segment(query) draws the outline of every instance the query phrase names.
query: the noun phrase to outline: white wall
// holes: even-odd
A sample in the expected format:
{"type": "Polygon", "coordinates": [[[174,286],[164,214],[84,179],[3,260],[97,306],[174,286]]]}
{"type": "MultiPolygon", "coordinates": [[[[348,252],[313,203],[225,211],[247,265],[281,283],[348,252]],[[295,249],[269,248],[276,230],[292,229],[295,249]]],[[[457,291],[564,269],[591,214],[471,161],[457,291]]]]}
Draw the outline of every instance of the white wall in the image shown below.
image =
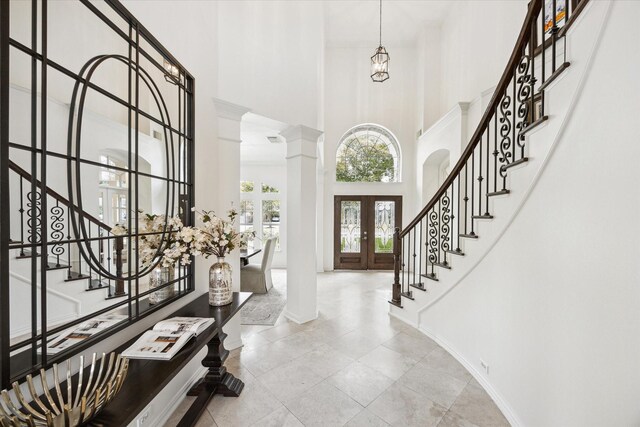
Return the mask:
{"type": "MultiPolygon", "coordinates": [[[[537,181],[504,234],[481,262],[441,299],[421,312],[419,321],[422,328],[446,345],[477,374],[482,381],[502,397],[514,423],[530,426],[569,426],[640,425],[640,410],[637,403],[640,392],[640,373],[636,367],[640,356],[640,292],[639,245],[634,237],[639,233],[640,194],[635,187],[640,178],[637,160],[640,156],[640,135],[635,125],[640,87],[636,71],[640,65],[640,51],[628,48],[628,40],[640,40],[640,6],[631,0],[610,2],[592,2],[570,34],[568,45],[573,74],[564,77],[568,82],[576,77],[574,67],[585,67],[590,58],[587,50],[580,48],[580,38],[593,37],[605,22],[604,32],[577,95],[575,107],[560,130],[552,152],[537,181]],[[480,358],[491,366],[488,374],[481,371],[480,358]]],[[[568,102],[556,99],[552,87],[549,103],[568,102]]],[[[562,92],[566,82],[560,81],[556,86],[562,92]]],[[[549,107],[551,115],[559,110],[549,107]]]]}
{"type": "Polygon", "coordinates": [[[388,48],[391,57],[390,68],[390,79],[381,84],[372,82],[370,75],[370,63],[371,49],[361,48],[327,47],[326,52],[325,92],[324,179],[324,266],[326,270],[333,270],[333,211],[335,195],[403,195],[403,224],[407,223],[414,208],[415,199],[413,194],[414,165],[412,160],[415,150],[415,124],[416,98],[415,85],[416,61],[414,48],[388,48]],[[363,123],[375,123],[387,128],[398,138],[401,149],[401,183],[337,183],[335,178],[336,151],[342,135],[352,127],[363,123]]]}
{"type": "Polygon", "coordinates": [[[316,128],[321,124],[323,51],[324,41],[323,6],[321,2],[293,1],[222,1],[218,3],[219,44],[218,48],[220,65],[218,87],[219,98],[248,107],[254,112],[289,124],[301,124],[316,128]]]}
{"type": "Polygon", "coordinates": [[[430,30],[421,36],[427,39],[419,44],[426,47],[419,52],[427,57],[422,60],[436,69],[425,68],[427,72],[440,73],[439,87],[431,90],[439,90],[439,97],[427,91],[425,95],[425,128],[429,126],[458,102],[474,99],[482,91],[496,84],[503,72],[527,11],[527,0],[501,1],[497,0],[477,1],[470,0],[455,2],[447,17],[440,27],[439,44],[433,44],[433,39],[439,37],[430,30]]]}

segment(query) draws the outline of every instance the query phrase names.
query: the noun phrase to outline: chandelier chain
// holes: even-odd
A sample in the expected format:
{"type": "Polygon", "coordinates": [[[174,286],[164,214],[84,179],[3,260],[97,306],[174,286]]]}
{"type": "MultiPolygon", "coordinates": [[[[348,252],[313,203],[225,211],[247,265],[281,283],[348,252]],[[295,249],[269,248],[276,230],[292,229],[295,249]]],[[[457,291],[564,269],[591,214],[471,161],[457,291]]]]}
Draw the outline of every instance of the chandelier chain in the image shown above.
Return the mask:
{"type": "Polygon", "coordinates": [[[380,13],[379,22],[379,46],[382,46],[381,40],[382,30],[382,0],[380,0],[379,5],[379,15],[380,13]]]}

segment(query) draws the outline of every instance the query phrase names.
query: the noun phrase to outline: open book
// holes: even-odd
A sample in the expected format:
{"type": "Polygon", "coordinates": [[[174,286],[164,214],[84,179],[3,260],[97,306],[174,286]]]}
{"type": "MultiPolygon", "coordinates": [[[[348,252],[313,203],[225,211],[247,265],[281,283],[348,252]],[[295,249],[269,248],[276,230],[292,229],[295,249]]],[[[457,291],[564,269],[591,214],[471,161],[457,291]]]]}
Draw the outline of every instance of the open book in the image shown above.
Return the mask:
{"type": "Polygon", "coordinates": [[[197,336],[216,320],[212,318],[174,317],[157,323],[152,330],[146,332],[131,346],[122,353],[122,356],[134,359],[145,359],[168,360],[172,358],[191,338],[197,336]]]}
{"type": "MultiPolygon", "coordinates": [[[[55,354],[63,351],[71,347],[80,343],[96,334],[104,331],[128,319],[129,316],[117,314],[106,314],[95,317],[80,324],[64,331],[59,335],[48,342],[47,349],[47,354],[55,354]]],[[[40,348],[37,353],[41,353],[40,348]]]]}

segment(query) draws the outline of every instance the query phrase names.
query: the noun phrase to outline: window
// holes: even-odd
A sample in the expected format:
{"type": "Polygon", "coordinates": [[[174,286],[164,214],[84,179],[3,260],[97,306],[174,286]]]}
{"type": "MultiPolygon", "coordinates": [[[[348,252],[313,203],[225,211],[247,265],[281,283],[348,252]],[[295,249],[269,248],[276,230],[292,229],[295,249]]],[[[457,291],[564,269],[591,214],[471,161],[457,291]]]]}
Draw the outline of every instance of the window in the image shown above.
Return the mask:
{"type": "MultiPolygon", "coordinates": [[[[248,200],[244,200],[240,202],[240,232],[249,231],[254,231],[254,205],[253,201],[248,200]]],[[[251,250],[255,249],[255,238],[251,238],[247,243],[247,248],[251,250]]]]}
{"type": "Polygon", "coordinates": [[[240,184],[241,193],[252,193],[254,190],[254,183],[251,181],[241,181],[240,184]]]}
{"type": "Polygon", "coordinates": [[[262,183],[262,193],[279,193],[279,190],[275,187],[270,186],[264,183],[262,183]]]}
{"type": "Polygon", "coordinates": [[[279,240],[280,230],[280,200],[262,200],[262,231],[263,239],[265,240],[271,237],[277,237],[276,246],[276,250],[280,250],[280,244],[279,240]]]}
{"type": "Polygon", "coordinates": [[[397,140],[389,131],[382,127],[374,124],[365,124],[354,127],[343,136],[338,147],[336,159],[336,181],[341,182],[399,182],[399,174],[400,152],[397,140]]]}
{"type": "Polygon", "coordinates": [[[127,172],[110,168],[109,166],[115,167],[120,166],[117,161],[117,160],[109,156],[104,155],[100,155],[99,158],[100,163],[104,165],[100,171],[99,185],[103,186],[119,188],[128,188],[127,181],[128,176],[127,172]]]}

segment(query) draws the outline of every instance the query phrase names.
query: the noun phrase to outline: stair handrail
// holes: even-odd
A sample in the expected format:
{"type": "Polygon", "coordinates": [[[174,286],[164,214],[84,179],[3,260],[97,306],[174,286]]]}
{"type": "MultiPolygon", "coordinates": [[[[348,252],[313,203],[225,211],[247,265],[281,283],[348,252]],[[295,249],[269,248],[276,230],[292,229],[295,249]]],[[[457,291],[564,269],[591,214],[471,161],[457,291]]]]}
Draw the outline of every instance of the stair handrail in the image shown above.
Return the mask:
{"type": "MultiPolygon", "coordinates": [[[[32,175],[13,161],[9,160],[9,168],[28,181],[32,181],[32,175]]],[[[101,221],[85,211],[82,211],[81,214],[83,218],[85,218],[96,225],[110,232],[112,227],[101,221]]],[[[58,193],[54,190],[47,186],[46,189],[46,193],[54,199],[58,201],[69,208],[71,205],[70,201],[58,193]]],[[[40,187],[41,183],[38,179],[34,179],[36,186],[40,187]]],[[[75,209],[77,212],[77,207],[75,209]]]]}
{"type": "Polygon", "coordinates": [[[481,140],[482,136],[489,125],[499,105],[503,94],[508,87],[513,78],[522,54],[529,40],[531,29],[535,25],[543,0],[532,0],[529,5],[528,12],[509,60],[500,80],[484,113],[469,143],[461,155],[458,161],[449,174],[447,178],[427,204],[405,228],[399,232],[399,238],[403,237],[414,227],[420,222],[442,197],[446,191],[462,171],[470,157],[473,155],[474,150],[481,140]]]}
{"type": "Polygon", "coordinates": [[[477,238],[474,228],[474,220],[494,218],[489,211],[489,197],[507,194],[507,170],[528,161],[525,152],[525,135],[549,118],[545,114],[544,91],[570,65],[566,60],[566,33],[578,14],[583,10],[588,0],[567,0],[559,10],[557,0],[553,0],[547,5],[546,0],[531,0],[523,23],[511,54],[487,107],[460,157],[442,184],[424,207],[404,229],[396,228],[393,237],[394,277],[391,304],[402,307],[401,296],[414,300],[411,288],[427,291],[422,278],[439,281],[434,267],[450,269],[449,255],[465,256],[460,246],[460,238],[477,238]],[[490,143],[493,135],[493,169],[490,164],[490,143]],[[564,40],[565,45],[559,57],[557,45],[559,40],[564,40]],[[546,75],[547,49],[549,49],[550,73],[546,75]],[[476,213],[474,203],[476,181],[478,192],[476,213]],[[484,163],[486,174],[483,178],[483,147],[486,147],[484,163]],[[476,158],[478,162],[478,177],[474,177],[476,158]],[[493,191],[488,190],[493,170],[493,191]],[[499,175],[502,189],[496,189],[499,175]],[[550,7],[550,17],[546,16],[546,7],[550,7]],[[536,63],[540,69],[540,76],[536,75],[536,63]],[[558,66],[558,57],[564,59],[558,66]],[[482,199],[486,199],[483,212],[482,199]],[[454,250],[454,234],[457,242],[454,250]],[[423,260],[423,244],[426,256],[423,260]],[[407,253],[405,257],[405,242],[407,253]]]}

